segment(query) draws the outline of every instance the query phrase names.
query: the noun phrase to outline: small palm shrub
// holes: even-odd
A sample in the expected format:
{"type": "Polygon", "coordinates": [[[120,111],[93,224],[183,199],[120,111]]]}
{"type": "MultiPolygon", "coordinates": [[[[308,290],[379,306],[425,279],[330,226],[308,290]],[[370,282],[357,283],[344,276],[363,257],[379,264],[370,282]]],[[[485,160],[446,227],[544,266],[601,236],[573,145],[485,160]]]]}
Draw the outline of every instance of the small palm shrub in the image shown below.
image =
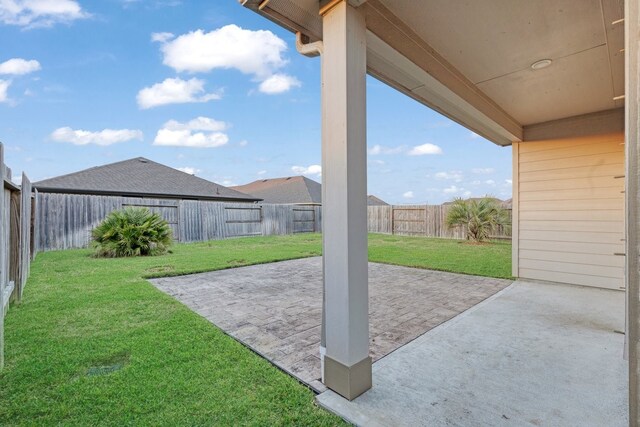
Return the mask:
{"type": "Polygon", "coordinates": [[[467,230],[467,240],[471,240],[475,242],[483,242],[489,239],[490,235],[500,226],[509,229],[511,225],[508,212],[494,199],[490,198],[484,198],[477,200],[464,200],[459,198],[454,200],[448,213],[446,219],[446,225],[450,228],[466,226],[467,230]]]}
{"type": "Polygon", "coordinates": [[[125,257],[159,255],[165,253],[172,242],[172,233],[169,224],[157,214],[150,211],[146,208],[134,207],[126,207],[125,209],[111,212],[92,232],[93,241],[97,257],[125,257]]]}

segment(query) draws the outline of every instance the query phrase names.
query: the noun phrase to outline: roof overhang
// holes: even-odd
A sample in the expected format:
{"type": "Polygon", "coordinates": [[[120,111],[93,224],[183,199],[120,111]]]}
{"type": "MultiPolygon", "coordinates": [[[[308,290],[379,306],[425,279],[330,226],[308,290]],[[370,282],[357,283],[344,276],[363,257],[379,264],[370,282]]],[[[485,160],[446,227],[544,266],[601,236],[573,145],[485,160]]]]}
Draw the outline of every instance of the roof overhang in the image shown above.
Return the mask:
{"type": "MultiPolygon", "coordinates": [[[[367,18],[367,65],[369,74],[497,144],[503,146],[526,139],[526,129],[539,124],[611,110],[624,106],[620,95],[624,66],[621,50],[623,42],[624,25],[618,25],[623,13],[618,0],[569,0],[547,1],[535,5],[526,1],[516,1],[507,6],[498,0],[467,4],[429,0],[417,2],[408,0],[348,0],[352,6],[360,8],[367,18]],[[553,60],[553,65],[545,70],[534,71],[529,66],[546,54],[553,60]]],[[[300,32],[311,42],[322,40],[322,20],[319,11],[337,0],[239,0],[242,4],[292,32],[300,32]]]]}

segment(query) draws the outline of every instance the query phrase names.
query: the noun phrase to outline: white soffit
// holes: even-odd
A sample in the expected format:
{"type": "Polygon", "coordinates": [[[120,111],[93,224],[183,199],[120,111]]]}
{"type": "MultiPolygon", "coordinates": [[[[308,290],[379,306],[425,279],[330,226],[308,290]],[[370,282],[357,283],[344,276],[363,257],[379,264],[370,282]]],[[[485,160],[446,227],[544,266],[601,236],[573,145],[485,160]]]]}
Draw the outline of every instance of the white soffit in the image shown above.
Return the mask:
{"type": "Polygon", "coordinates": [[[477,110],[477,109],[437,80],[428,73],[391,47],[374,34],[368,30],[367,35],[367,60],[369,73],[415,99],[490,140],[500,145],[509,145],[512,141],[522,139],[522,134],[514,135],[477,110]]]}
{"type": "Polygon", "coordinates": [[[612,93],[607,46],[600,46],[574,55],[556,60],[550,67],[535,71],[527,69],[484,82],[477,85],[480,89],[500,105],[506,106],[512,116],[521,120],[525,125],[616,108],[612,93]]]}
{"type": "Polygon", "coordinates": [[[532,63],[539,59],[548,58],[555,59],[605,44],[605,37],[601,12],[600,0],[492,0],[470,1],[432,0],[380,0],[387,8],[410,27],[423,39],[472,82],[477,83],[529,68],[532,63]]]}
{"type": "Polygon", "coordinates": [[[621,0],[492,0],[470,1],[430,0],[373,0],[382,4],[446,60],[515,119],[525,125],[599,111],[622,106],[622,101],[613,101],[614,97],[622,95],[624,82],[624,66],[622,53],[624,24],[613,22],[623,18],[623,9],[621,0]],[[535,71],[530,69],[531,64],[542,59],[553,59],[551,67],[535,71]]]}

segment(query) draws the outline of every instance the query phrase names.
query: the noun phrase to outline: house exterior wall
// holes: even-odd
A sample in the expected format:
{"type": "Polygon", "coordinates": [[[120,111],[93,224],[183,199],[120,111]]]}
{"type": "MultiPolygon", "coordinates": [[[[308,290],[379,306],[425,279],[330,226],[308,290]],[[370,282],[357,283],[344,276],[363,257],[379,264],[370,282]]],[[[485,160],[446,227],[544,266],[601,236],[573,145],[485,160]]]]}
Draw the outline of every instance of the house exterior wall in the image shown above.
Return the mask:
{"type": "Polygon", "coordinates": [[[621,289],[624,285],[624,244],[624,137],[622,133],[606,135],[515,143],[513,147],[514,171],[514,198],[513,275],[523,278],[615,289],[621,289]]]}

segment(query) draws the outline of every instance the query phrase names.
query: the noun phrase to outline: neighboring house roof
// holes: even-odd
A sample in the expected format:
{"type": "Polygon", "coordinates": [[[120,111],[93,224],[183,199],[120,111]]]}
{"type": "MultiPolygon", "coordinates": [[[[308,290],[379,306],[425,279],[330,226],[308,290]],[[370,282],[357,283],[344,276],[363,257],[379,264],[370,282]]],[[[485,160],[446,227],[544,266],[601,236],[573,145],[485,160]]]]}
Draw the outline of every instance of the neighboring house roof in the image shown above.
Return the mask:
{"type": "Polygon", "coordinates": [[[247,195],[212,182],[180,171],[142,157],[131,159],[95,167],[73,173],[52,178],[33,183],[33,187],[40,192],[59,193],[113,195],[141,197],[236,201],[251,202],[260,200],[259,198],[247,195]]]}
{"type": "Polygon", "coordinates": [[[389,204],[377,197],[373,195],[368,195],[367,198],[367,202],[368,206],[388,206],[389,204]]]}
{"type": "Polygon", "coordinates": [[[287,177],[257,180],[244,185],[232,187],[231,188],[263,199],[265,203],[284,204],[321,204],[321,184],[303,176],[295,176],[291,177],[287,177]]]}

